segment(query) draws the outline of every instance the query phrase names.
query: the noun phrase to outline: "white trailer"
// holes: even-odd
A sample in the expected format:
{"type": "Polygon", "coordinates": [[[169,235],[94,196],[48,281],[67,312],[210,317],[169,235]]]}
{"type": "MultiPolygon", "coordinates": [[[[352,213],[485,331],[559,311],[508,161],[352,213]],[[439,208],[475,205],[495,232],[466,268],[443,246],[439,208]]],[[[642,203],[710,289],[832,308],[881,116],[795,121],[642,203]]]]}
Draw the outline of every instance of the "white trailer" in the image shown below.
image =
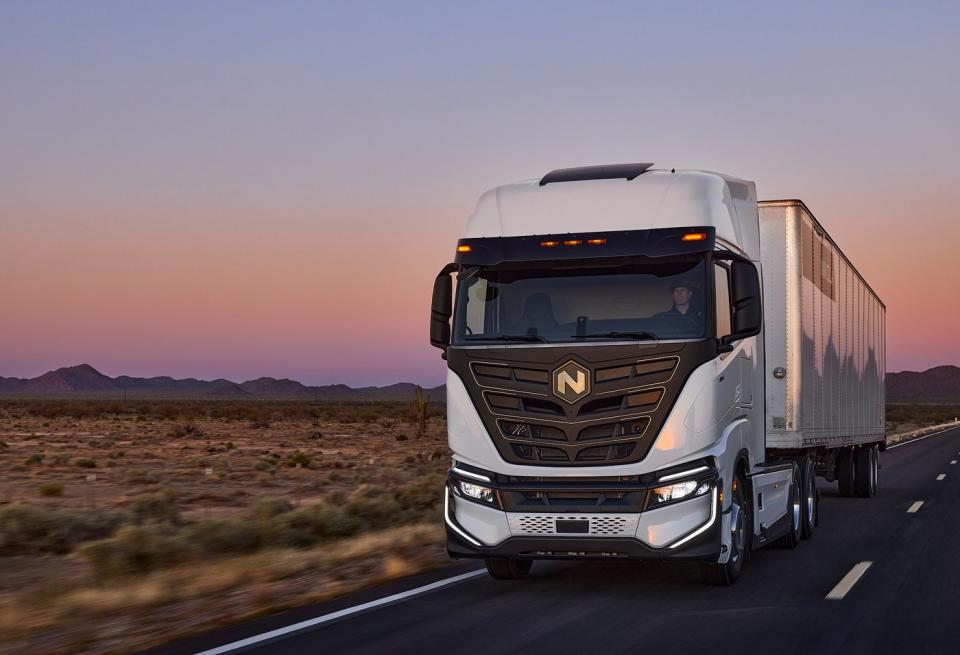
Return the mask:
{"type": "Polygon", "coordinates": [[[815,474],[838,479],[842,494],[868,496],[876,491],[879,446],[883,443],[884,306],[801,201],[757,202],[754,183],[710,172],[653,169],[649,163],[555,170],[540,179],[496,188],[480,198],[453,259],[435,279],[430,342],[443,350],[448,363],[447,398],[449,443],[454,456],[445,491],[444,512],[450,556],[482,558],[494,578],[522,578],[536,559],[565,558],[686,559],[700,562],[706,581],[729,585],[738,578],[748,551],[774,541],[793,547],[813,534],[819,510],[815,474]],[[452,274],[458,278],[454,302],[452,274]]]}

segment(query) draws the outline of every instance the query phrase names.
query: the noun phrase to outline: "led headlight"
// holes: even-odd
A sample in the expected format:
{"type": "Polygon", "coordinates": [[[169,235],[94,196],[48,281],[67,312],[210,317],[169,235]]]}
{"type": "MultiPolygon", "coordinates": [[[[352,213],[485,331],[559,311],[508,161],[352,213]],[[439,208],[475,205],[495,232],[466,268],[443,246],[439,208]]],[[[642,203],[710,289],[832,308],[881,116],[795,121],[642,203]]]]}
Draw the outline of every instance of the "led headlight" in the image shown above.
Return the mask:
{"type": "Polygon", "coordinates": [[[491,488],[476,484],[459,480],[455,480],[456,489],[460,492],[460,495],[473,500],[493,505],[497,504],[495,491],[491,488]]]}
{"type": "Polygon", "coordinates": [[[701,496],[709,492],[711,488],[711,481],[698,482],[698,481],[689,480],[655,488],[651,491],[650,506],[691,497],[701,496]]]}

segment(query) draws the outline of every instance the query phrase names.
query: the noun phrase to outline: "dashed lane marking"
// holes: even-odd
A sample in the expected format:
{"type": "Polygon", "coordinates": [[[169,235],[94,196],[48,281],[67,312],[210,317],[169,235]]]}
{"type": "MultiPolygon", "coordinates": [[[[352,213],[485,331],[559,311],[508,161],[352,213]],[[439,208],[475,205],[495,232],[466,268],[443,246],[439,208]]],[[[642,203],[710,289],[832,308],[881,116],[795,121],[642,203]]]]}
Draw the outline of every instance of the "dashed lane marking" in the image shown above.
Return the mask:
{"type": "Polygon", "coordinates": [[[843,599],[869,568],[873,563],[870,561],[863,561],[856,564],[826,596],[825,598],[831,600],[838,600],[843,599]]]}
{"type": "Polygon", "coordinates": [[[916,501],[908,508],[907,513],[916,513],[921,508],[925,501],[916,501]]]}
{"type": "Polygon", "coordinates": [[[946,475],[944,474],[939,474],[936,478],[937,481],[941,481],[945,479],[946,475]]]}

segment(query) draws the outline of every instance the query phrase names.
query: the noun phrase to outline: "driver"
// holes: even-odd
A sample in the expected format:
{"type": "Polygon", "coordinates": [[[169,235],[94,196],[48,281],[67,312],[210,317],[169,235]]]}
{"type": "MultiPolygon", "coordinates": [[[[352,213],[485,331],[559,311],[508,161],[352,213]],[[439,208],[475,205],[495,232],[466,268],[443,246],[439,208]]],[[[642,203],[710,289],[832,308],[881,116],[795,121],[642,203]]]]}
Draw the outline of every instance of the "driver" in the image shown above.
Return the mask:
{"type": "Polygon", "coordinates": [[[685,281],[678,281],[671,284],[671,291],[673,304],[671,309],[667,311],[659,313],[657,317],[667,317],[681,315],[686,317],[695,322],[699,325],[703,325],[703,312],[697,301],[696,290],[685,281]]]}

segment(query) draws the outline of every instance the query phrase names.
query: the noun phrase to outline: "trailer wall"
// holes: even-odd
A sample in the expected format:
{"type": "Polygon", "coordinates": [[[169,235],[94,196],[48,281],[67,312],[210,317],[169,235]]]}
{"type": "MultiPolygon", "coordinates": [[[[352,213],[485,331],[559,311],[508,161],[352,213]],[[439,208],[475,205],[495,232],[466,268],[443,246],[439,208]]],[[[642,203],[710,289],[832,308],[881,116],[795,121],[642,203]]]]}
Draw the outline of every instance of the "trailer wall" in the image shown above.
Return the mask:
{"type": "Polygon", "coordinates": [[[821,446],[832,447],[883,440],[885,430],[884,397],[885,361],[885,306],[803,203],[799,201],[766,201],[759,203],[764,300],[766,366],[765,375],[766,405],[766,439],[768,448],[798,449],[821,446]],[[785,369],[785,377],[774,376],[777,369],[785,369]]]}

